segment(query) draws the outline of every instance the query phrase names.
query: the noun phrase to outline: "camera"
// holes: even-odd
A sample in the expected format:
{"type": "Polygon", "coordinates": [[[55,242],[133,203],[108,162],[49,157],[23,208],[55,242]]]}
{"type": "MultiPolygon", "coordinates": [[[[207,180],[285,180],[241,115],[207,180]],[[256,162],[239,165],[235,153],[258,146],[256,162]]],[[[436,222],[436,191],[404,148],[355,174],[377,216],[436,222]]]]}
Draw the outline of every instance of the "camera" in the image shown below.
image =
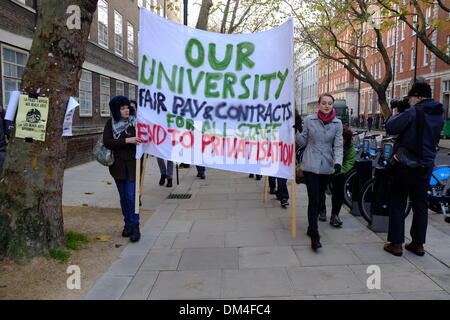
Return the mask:
{"type": "Polygon", "coordinates": [[[394,99],[390,102],[391,109],[397,108],[398,112],[400,113],[409,108],[410,106],[409,102],[408,101],[408,97],[404,97],[402,100],[398,100],[394,99]]]}

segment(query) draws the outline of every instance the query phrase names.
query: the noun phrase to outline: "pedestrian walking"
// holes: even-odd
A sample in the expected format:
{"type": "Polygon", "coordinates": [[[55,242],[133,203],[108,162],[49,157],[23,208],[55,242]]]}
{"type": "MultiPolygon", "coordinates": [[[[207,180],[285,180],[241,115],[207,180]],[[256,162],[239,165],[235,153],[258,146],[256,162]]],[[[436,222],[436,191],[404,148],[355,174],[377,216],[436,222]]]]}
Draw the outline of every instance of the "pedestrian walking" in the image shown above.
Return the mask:
{"type": "Polygon", "coordinates": [[[114,163],[109,167],[110,175],[114,178],[120,197],[120,202],[125,224],[122,234],[123,237],[129,237],[131,242],[136,242],[140,240],[139,219],[139,215],[135,213],[135,189],[136,161],[135,157],[136,153],[136,145],[140,144],[141,139],[136,136],[134,111],[130,106],[130,101],[125,96],[116,96],[111,100],[109,104],[112,116],[106,123],[103,134],[103,140],[105,147],[113,151],[114,157],[114,163]]]}
{"type": "Polygon", "coordinates": [[[166,179],[167,179],[167,183],[166,187],[170,189],[173,185],[173,162],[168,160],[167,163],[167,167],[164,159],[158,158],[157,157],[157,161],[160,171],[161,177],[159,183],[160,187],[164,185],[166,179]]]}
{"type": "Polygon", "coordinates": [[[0,105],[0,177],[1,175],[3,170],[3,166],[6,155],[6,144],[7,146],[6,137],[6,125],[3,117],[4,111],[3,113],[3,109],[0,105]]]}
{"type": "Polygon", "coordinates": [[[317,113],[306,117],[303,127],[302,133],[297,133],[296,138],[300,148],[306,146],[303,156],[301,167],[304,173],[307,188],[308,198],[308,228],[307,235],[311,237],[311,246],[314,251],[321,247],[319,231],[318,230],[318,217],[320,206],[320,201],[331,175],[340,171],[342,167],[343,157],[343,129],[341,120],[338,119],[333,108],[334,102],[334,97],[329,94],[324,94],[319,97],[318,106],[319,109],[317,113]]]}
{"type": "Polygon", "coordinates": [[[392,170],[391,201],[391,210],[389,219],[388,242],[384,245],[384,250],[396,256],[401,256],[403,251],[405,220],[404,216],[408,195],[412,202],[413,218],[410,233],[412,241],[404,247],[419,256],[424,256],[424,245],[426,241],[426,237],[428,218],[427,191],[437,152],[437,147],[444,122],[444,109],[441,103],[433,100],[431,87],[426,82],[416,82],[408,93],[408,102],[410,107],[398,114],[394,108],[394,115],[386,123],[387,134],[398,135],[394,146],[392,170]]]}
{"type": "Polygon", "coordinates": [[[369,133],[371,131],[373,123],[373,119],[370,115],[368,119],[367,118],[368,129],[369,133]]]}
{"type": "Polygon", "coordinates": [[[277,200],[279,200],[282,207],[286,209],[289,204],[289,194],[287,184],[287,179],[282,178],[270,177],[269,178],[269,193],[272,194],[276,195],[277,200]]]}
{"type": "Polygon", "coordinates": [[[203,166],[196,166],[197,172],[197,177],[201,178],[203,180],[206,178],[205,174],[206,168],[203,166]]]}

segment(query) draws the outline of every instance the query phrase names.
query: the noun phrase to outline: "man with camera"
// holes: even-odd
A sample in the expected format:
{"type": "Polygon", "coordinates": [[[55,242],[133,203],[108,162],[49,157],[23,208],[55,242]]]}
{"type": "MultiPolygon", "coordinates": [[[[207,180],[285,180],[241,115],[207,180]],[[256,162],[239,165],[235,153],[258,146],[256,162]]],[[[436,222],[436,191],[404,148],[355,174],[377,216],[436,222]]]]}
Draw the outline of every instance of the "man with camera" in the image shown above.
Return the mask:
{"type": "Polygon", "coordinates": [[[412,202],[413,218],[410,232],[412,241],[404,247],[419,256],[424,256],[424,246],[428,220],[427,191],[437,151],[437,147],[444,122],[444,110],[442,104],[432,99],[431,87],[425,82],[416,82],[403,100],[392,100],[391,105],[394,114],[386,123],[387,134],[398,135],[395,145],[391,165],[392,172],[391,189],[392,200],[389,221],[388,242],[383,249],[396,256],[401,256],[404,239],[405,212],[408,194],[412,202]]]}

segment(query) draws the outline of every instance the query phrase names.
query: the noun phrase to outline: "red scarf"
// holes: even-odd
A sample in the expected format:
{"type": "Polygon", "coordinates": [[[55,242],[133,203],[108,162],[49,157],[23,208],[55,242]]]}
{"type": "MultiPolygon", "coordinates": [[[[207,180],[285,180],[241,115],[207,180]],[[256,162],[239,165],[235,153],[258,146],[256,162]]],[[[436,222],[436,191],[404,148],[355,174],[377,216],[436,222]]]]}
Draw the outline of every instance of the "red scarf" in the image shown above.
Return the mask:
{"type": "Polygon", "coordinates": [[[335,119],[336,115],[334,108],[331,113],[328,116],[323,113],[319,110],[317,114],[319,119],[323,121],[324,124],[328,124],[332,122],[335,119]]]}

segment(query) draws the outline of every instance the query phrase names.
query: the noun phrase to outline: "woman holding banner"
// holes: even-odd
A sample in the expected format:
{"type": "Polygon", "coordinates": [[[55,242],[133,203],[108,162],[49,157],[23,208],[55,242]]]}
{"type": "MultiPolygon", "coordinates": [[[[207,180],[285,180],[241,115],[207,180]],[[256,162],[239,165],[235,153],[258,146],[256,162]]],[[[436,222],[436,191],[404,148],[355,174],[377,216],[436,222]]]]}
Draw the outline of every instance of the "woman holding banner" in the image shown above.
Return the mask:
{"type": "Polygon", "coordinates": [[[123,237],[129,237],[131,242],[136,242],[140,240],[139,219],[139,215],[135,213],[135,189],[136,161],[135,157],[136,153],[136,146],[141,142],[140,138],[136,137],[134,110],[130,106],[130,101],[125,96],[116,96],[111,100],[109,104],[112,116],[106,123],[103,134],[103,140],[105,147],[113,151],[114,157],[114,161],[113,165],[109,166],[109,170],[116,183],[119,192],[121,207],[124,218],[125,225],[122,234],[123,237]]]}
{"type": "Polygon", "coordinates": [[[314,250],[321,248],[320,237],[318,230],[318,219],[321,197],[324,195],[326,186],[332,174],[339,172],[342,168],[343,156],[343,128],[341,120],[336,118],[336,114],[333,108],[334,102],[334,97],[329,94],[324,94],[319,97],[317,114],[309,115],[305,120],[302,133],[297,133],[296,140],[300,147],[306,146],[303,156],[301,167],[305,177],[308,195],[308,228],[307,235],[311,237],[311,248],[314,250]]]}

